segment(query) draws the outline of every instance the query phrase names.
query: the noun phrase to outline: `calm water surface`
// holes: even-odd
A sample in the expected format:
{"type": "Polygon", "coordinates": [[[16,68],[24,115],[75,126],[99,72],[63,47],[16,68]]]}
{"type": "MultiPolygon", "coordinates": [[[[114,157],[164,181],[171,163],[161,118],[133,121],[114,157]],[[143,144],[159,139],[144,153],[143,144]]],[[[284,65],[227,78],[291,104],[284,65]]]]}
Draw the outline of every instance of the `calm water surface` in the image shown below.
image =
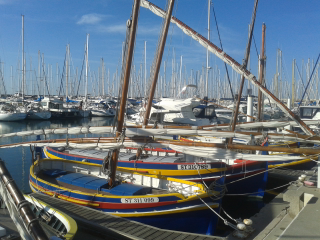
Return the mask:
{"type": "MultiPolygon", "coordinates": [[[[14,132],[26,131],[40,129],[49,129],[70,127],[83,126],[111,126],[113,123],[113,118],[94,117],[94,118],[75,119],[59,120],[35,121],[37,120],[27,120],[16,122],[0,122],[0,134],[4,134],[14,132]]],[[[12,176],[22,192],[27,193],[31,192],[28,182],[29,171],[31,163],[31,156],[30,147],[16,147],[12,148],[0,148],[0,158],[6,162],[6,165],[12,176]]],[[[33,136],[19,137],[20,136],[0,138],[0,145],[30,141],[36,140],[36,136],[34,134],[33,136]]],[[[67,137],[105,137],[108,135],[88,134],[79,134],[75,135],[70,135],[67,137]]],[[[66,134],[55,134],[53,135],[47,135],[46,139],[66,138],[66,134]]],[[[43,135],[40,139],[44,139],[43,135]]]]}
{"type": "MultiPolygon", "coordinates": [[[[40,129],[49,129],[70,127],[83,126],[111,126],[113,123],[113,118],[102,118],[95,117],[95,118],[77,119],[38,121],[28,120],[17,122],[0,122],[0,134],[4,134],[14,132],[26,131],[40,129]]],[[[19,187],[24,193],[29,193],[31,192],[28,181],[30,165],[31,165],[31,156],[30,147],[15,147],[13,148],[0,148],[0,156],[6,163],[6,165],[12,176],[19,187]]],[[[223,199],[222,205],[226,212],[236,218],[249,218],[260,210],[264,206],[266,202],[270,201],[273,197],[271,199],[251,198],[230,197],[223,199]]],[[[23,137],[12,137],[0,138],[0,145],[23,142],[36,140],[36,135],[23,137]]],[[[218,228],[217,235],[225,236],[232,230],[220,222],[218,228]]],[[[67,137],[106,137],[111,135],[85,134],[80,134],[76,135],[70,135],[67,137]]],[[[66,138],[65,134],[55,135],[47,135],[45,139],[51,139],[66,138]]],[[[223,213],[222,212],[223,217],[228,218],[223,213]]],[[[43,135],[40,139],[44,139],[43,135]]]]}

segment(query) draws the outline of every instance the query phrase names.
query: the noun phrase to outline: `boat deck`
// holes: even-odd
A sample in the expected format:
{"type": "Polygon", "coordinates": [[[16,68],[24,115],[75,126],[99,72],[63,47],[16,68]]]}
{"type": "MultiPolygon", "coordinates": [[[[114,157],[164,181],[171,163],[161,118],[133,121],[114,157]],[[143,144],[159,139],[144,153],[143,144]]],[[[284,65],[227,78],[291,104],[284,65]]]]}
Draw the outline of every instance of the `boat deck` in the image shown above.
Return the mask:
{"type": "Polygon", "coordinates": [[[79,226],[83,226],[104,234],[108,234],[108,237],[116,239],[152,239],[159,240],[163,239],[170,240],[207,240],[211,239],[218,240],[222,240],[226,238],[189,233],[161,229],[144,224],[129,220],[86,207],[71,203],[39,193],[31,193],[32,196],[47,203],[53,207],[64,212],[76,220],[79,226]]]}
{"type": "MultiPolygon", "coordinates": [[[[159,162],[164,163],[162,162],[171,163],[183,162],[187,161],[183,158],[183,155],[177,156],[166,156],[165,157],[165,153],[160,153],[164,155],[164,156],[157,156],[156,152],[150,153],[149,153],[147,158],[138,159],[141,161],[148,162],[154,162],[158,163],[159,162]]],[[[86,157],[96,158],[99,159],[103,159],[108,155],[108,151],[104,151],[88,149],[69,149],[66,151],[68,154],[86,157]]],[[[135,158],[136,154],[137,153],[129,153],[120,151],[119,155],[119,159],[122,161],[131,161],[135,158]]]]}

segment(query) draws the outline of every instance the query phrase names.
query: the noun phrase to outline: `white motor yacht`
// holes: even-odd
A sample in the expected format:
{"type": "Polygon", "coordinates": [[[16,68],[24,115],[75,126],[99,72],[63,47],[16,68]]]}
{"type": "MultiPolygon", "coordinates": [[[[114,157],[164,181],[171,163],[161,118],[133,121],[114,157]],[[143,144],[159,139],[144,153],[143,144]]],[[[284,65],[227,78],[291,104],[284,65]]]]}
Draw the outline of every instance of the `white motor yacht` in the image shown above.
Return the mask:
{"type": "Polygon", "coordinates": [[[46,120],[51,118],[51,113],[49,110],[45,110],[41,104],[39,103],[41,102],[31,102],[27,107],[27,119],[42,120],[46,120]]]}
{"type": "Polygon", "coordinates": [[[26,112],[21,111],[16,108],[12,105],[8,103],[0,103],[0,121],[16,121],[23,120],[25,119],[27,115],[26,112]]]}
{"type": "Polygon", "coordinates": [[[51,112],[51,117],[54,118],[81,118],[83,117],[81,113],[79,108],[72,107],[68,108],[63,106],[64,102],[61,99],[45,97],[45,98],[41,100],[41,104],[45,110],[47,110],[51,112]]]}

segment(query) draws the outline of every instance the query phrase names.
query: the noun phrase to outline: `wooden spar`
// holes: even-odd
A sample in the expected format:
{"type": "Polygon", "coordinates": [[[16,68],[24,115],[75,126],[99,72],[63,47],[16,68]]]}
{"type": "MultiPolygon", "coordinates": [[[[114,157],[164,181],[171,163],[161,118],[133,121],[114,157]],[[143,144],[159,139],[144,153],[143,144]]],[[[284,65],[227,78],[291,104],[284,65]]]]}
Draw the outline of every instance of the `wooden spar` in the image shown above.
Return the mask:
{"type": "MultiPolygon", "coordinates": [[[[296,115],[289,109],[265,87],[258,82],[255,76],[251,72],[247,70],[242,68],[241,64],[234,59],[214,44],[206,39],[206,38],[175,17],[171,17],[171,22],[175,24],[187,35],[191,37],[197,41],[203,46],[208,49],[219,58],[226,63],[231,66],[234,70],[240,74],[245,76],[249,80],[258,88],[262,91],[262,93],[272,101],[285,113],[289,115],[301,128],[305,133],[311,135],[315,135],[315,133],[296,115]]],[[[141,6],[147,8],[158,16],[163,17],[165,16],[165,12],[162,9],[146,0],[141,0],[141,6]]]]}
{"type": "Polygon", "coordinates": [[[228,144],[228,146],[224,144],[212,143],[192,142],[170,141],[157,141],[157,140],[153,142],[155,143],[170,144],[180,146],[204,147],[219,148],[226,149],[249,150],[269,151],[276,152],[292,153],[301,154],[307,154],[309,155],[320,154],[320,149],[298,148],[294,148],[274,147],[256,146],[250,145],[232,144],[228,144]]]}
{"type": "MultiPolygon", "coordinates": [[[[130,73],[133,55],[134,46],[136,33],[136,28],[138,20],[139,9],[140,5],[140,0],[135,0],[134,2],[132,19],[130,23],[128,20],[127,27],[130,28],[130,33],[128,45],[128,50],[126,62],[126,67],[124,75],[122,90],[122,96],[120,104],[120,108],[118,118],[117,130],[116,137],[119,137],[122,131],[124,120],[124,116],[129,85],[130,73]]],[[[115,181],[116,168],[117,166],[119,150],[117,149],[113,151],[111,162],[112,162],[110,169],[111,171],[111,175],[109,181],[109,186],[112,187],[115,181]]]]}
{"type": "MultiPolygon", "coordinates": [[[[256,10],[258,5],[258,1],[260,0],[255,0],[254,9],[252,14],[252,18],[251,20],[249,37],[246,50],[246,53],[242,67],[244,68],[242,69],[247,69],[247,65],[250,53],[251,43],[253,32],[255,21],[256,14],[256,10]]],[[[242,75],[238,96],[236,107],[233,120],[232,125],[231,131],[235,131],[239,109],[239,107],[241,99],[242,92],[244,84],[245,77],[246,76],[242,75]]],[[[230,138],[229,140],[229,144],[231,144],[233,140],[233,138],[230,138]]]]}
{"type": "Polygon", "coordinates": [[[171,0],[169,6],[168,5],[167,15],[162,33],[161,40],[158,47],[159,51],[156,54],[156,60],[152,83],[148,100],[148,103],[146,108],[146,112],[145,112],[143,125],[147,126],[153,99],[155,91],[159,73],[160,68],[162,60],[163,53],[166,41],[168,31],[171,18],[174,4],[174,0],[171,0]]]}
{"type": "MultiPolygon", "coordinates": [[[[68,142],[71,143],[83,144],[86,143],[114,143],[118,141],[113,138],[114,137],[104,137],[106,138],[100,137],[102,138],[68,138],[68,142]]],[[[31,145],[35,145],[38,143],[65,143],[67,139],[53,139],[49,140],[45,140],[31,141],[25,142],[0,145],[0,148],[3,148],[24,145],[28,144],[31,145]]],[[[291,133],[292,134],[286,134],[285,136],[294,138],[298,138],[307,140],[312,141],[312,140],[319,141],[320,141],[320,137],[318,136],[311,136],[299,134],[293,131],[292,131],[285,129],[287,131],[291,133]]],[[[125,139],[124,137],[124,142],[132,142],[143,143],[152,142],[152,137],[126,137],[125,139]]],[[[261,133],[255,132],[234,132],[232,133],[247,135],[261,136],[261,133]]],[[[273,133],[268,133],[268,136],[275,136],[275,137],[279,136],[279,137],[283,136],[283,134],[273,133]]],[[[162,129],[173,129],[172,126],[167,126],[162,129]]],[[[185,129],[184,126],[177,126],[176,130],[177,129],[185,129]]],[[[218,130],[215,132],[219,132],[223,133],[228,132],[232,132],[230,131],[224,131],[218,130]]],[[[153,127],[148,125],[147,129],[151,129],[153,127]]],[[[137,128],[140,126],[136,126],[133,128],[137,128]]],[[[212,131],[210,130],[202,130],[205,131],[212,131]]],[[[299,141],[299,139],[296,140],[299,141]]]]}
{"type": "Polygon", "coordinates": [[[47,240],[49,239],[45,233],[38,220],[32,210],[28,201],[26,201],[23,195],[16,184],[11,175],[7,169],[3,160],[0,159],[0,177],[3,184],[11,196],[18,210],[21,217],[28,229],[26,229],[34,238],[32,239],[39,240],[47,240]]]}
{"type": "MultiPolygon", "coordinates": [[[[267,151],[278,152],[292,153],[303,154],[320,154],[320,149],[300,148],[291,148],[272,146],[264,147],[266,146],[255,146],[249,145],[233,144],[229,144],[228,149],[251,150],[267,151]]],[[[205,147],[216,148],[221,148],[226,149],[226,145],[224,144],[211,143],[193,142],[174,141],[162,140],[156,140],[152,141],[152,139],[148,140],[149,139],[145,139],[140,141],[124,141],[126,142],[145,143],[147,142],[151,144],[154,143],[159,143],[168,145],[169,144],[183,146],[205,147]]],[[[68,139],[69,142],[82,144],[87,143],[114,143],[116,142],[110,139],[108,140],[102,140],[97,138],[88,142],[89,141],[80,140],[68,139]]],[[[13,144],[1,145],[0,147],[19,145],[17,143],[13,144]]],[[[320,140],[320,137],[314,136],[309,140],[320,140]]],[[[300,137],[310,139],[305,135],[299,135],[296,137],[300,137]]],[[[247,135],[251,134],[255,135],[260,133],[246,132],[247,135]]],[[[56,143],[56,140],[52,140],[48,143],[56,143]]],[[[288,134],[287,136],[295,137],[297,135],[292,135],[288,134]]],[[[36,143],[38,141],[34,141],[31,143],[36,143]]],[[[278,134],[271,134],[276,136],[278,134]]],[[[279,135],[283,136],[280,133],[279,135]]],[[[32,142],[25,142],[30,143],[32,142]]],[[[22,144],[24,143],[19,143],[22,144]]]]}
{"type": "MultiPolygon", "coordinates": [[[[263,22],[262,29],[262,41],[261,48],[260,61],[260,65],[259,80],[261,85],[264,85],[264,76],[265,58],[265,54],[264,56],[265,50],[265,38],[266,26],[263,22]]],[[[263,100],[261,91],[259,88],[258,95],[258,119],[259,121],[263,120],[262,109],[263,104],[262,100],[263,100]]]]}

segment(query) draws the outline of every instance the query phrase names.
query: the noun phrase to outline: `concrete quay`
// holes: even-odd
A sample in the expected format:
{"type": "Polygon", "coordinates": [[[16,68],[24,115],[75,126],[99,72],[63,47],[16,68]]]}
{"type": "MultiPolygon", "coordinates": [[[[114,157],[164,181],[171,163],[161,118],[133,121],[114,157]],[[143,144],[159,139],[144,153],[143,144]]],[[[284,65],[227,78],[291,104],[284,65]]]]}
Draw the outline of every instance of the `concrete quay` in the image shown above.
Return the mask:
{"type": "MultiPolygon", "coordinates": [[[[283,192],[274,198],[271,202],[261,209],[259,213],[250,218],[253,222],[252,227],[255,230],[247,235],[245,231],[239,231],[245,240],[273,240],[277,239],[281,240],[296,239],[302,239],[311,240],[315,239],[320,240],[320,190],[317,186],[317,170],[316,168],[312,171],[307,171],[305,180],[300,181],[298,180],[291,185],[283,192]]],[[[240,237],[235,237],[235,231],[226,238],[229,240],[241,239],[240,237]]]]}

